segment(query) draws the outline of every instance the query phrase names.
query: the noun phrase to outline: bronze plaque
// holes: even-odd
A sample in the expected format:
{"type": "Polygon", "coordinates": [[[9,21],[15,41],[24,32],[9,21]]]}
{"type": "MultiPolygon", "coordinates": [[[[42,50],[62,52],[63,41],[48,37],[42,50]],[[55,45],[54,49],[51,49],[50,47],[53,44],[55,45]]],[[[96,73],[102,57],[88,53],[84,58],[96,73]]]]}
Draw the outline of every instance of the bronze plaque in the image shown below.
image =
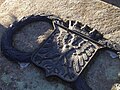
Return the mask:
{"type": "Polygon", "coordinates": [[[99,48],[98,46],[90,41],[87,40],[77,35],[67,31],[59,27],[59,28],[54,31],[46,40],[47,41],[43,42],[39,49],[36,51],[35,52],[32,57],[32,62],[36,64],[38,66],[44,69],[46,73],[46,76],[57,76],[63,79],[63,80],[71,82],[77,79],[77,78],[81,73],[90,61],[91,59],[99,48]]]}

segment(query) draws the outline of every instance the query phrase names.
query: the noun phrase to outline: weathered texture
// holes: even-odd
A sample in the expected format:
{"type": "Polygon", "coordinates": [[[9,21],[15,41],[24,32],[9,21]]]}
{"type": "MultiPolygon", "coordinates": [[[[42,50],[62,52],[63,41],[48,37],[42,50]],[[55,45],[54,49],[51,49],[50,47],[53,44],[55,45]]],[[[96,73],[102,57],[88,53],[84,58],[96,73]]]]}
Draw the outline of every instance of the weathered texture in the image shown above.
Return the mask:
{"type": "Polygon", "coordinates": [[[0,0],[0,6],[4,1],[6,0],[0,0]]]}
{"type": "MultiPolygon", "coordinates": [[[[0,1],[0,25],[1,23],[0,30],[0,38],[2,34],[6,29],[5,27],[8,27],[13,21],[18,20],[22,17],[25,16],[32,14],[46,13],[50,13],[58,15],[63,18],[78,20],[83,23],[95,28],[103,33],[106,38],[113,40],[120,43],[120,8],[111,5],[106,3],[99,0],[90,0],[92,1],[86,0],[35,0],[24,0],[26,1],[20,0],[5,0],[0,1]]],[[[44,75],[42,71],[37,69],[32,65],[24,69],[20,69],[17,65],[18,64],[10,62],[6,59],[5,59],[3,55],[0,55],[0,86],[3,90],[49,90],[47,89],[56,90],[70,90],[69,85],[60,80],[56,79],[54,79],[46,80],[44,75]]],[[[118,59],[113,59],[105,52],[101,51],[96,56],[94,60],[93,58],[94,61],[86,74],[86,78],[90,86],[91,87],[95,90],[110,90],[110,89],[114,83],[118,81],[119,83],[119,79],[117,75],[120,70],[120,60],[118,59]]],[[[20,49],[20,50],[29,51],[33,51],[37,46],[38,48],[38,43],[34,42],[37,40],[40,44],[41,40],[41,37],[37,38],[41,33],[45,34],[40,30],[43,30],[44,26],[43,24],[41,28],[40,25],[42,23],[34,23],[36,24],[31,24],[27,26],[21,31],[17,33],[14,40],[16,47],[20,49]]]]}

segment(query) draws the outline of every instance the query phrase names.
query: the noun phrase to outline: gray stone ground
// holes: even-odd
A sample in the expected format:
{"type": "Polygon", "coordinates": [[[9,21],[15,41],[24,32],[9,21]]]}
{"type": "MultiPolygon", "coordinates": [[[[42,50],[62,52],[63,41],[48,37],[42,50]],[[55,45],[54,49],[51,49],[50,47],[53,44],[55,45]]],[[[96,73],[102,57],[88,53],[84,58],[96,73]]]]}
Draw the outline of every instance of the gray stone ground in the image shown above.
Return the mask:
{"type": "MultiPolygon", "coordinates": [[[[64,19],[66,18],[71,19],[78,20],[85,24],[87,24],[91,27],[93,27],[102,32],[106,38],[116,41],[118,43],[120,43],[120,8],[111,5],[99,0],[90,0],[92,1],[86,0],[36,0],[1,0],[0,3],[0,38],[6,29],[13,21],[18,20],[22,17],[25,16],[32,14],[38,14],[43,12],[48,13],[50,13],[58,15],[64,19]]],[[[0,56],[0,90],[71,90],[70,85],[65,82],[57,78],[45,78],[45,74],[42,70],[37,68],[33,65],[32,64],[25,68],[24,69],[20,68],[18,64],[11,62],[5,58],[1,53],[0,56]]],[[[109,54],[105,51],[99,51],[93,59],[93,63],[88,68],[87,72],[85,76],[89,86],[93,88],[93,90],[110,90],[113,84],[118,82],[119,84],[120,82],[120,77],[119,79],[118,74],[120,71],[120,61],[118,58],[114,59],[111,58],[109,54]]],[[[44,34],[48,35],[49,33],[44,31],[51,27],[49,25],[45,27],[44,23],[36,23],[25,26],[20,32],[19,32],[15,35],[14,40],[15,47],[25,51],[33,51],[39,44],[42,41],[41,38],[44,39],[44,34]],[[38,36],[41,35],[43,36],[38,36]]]]}

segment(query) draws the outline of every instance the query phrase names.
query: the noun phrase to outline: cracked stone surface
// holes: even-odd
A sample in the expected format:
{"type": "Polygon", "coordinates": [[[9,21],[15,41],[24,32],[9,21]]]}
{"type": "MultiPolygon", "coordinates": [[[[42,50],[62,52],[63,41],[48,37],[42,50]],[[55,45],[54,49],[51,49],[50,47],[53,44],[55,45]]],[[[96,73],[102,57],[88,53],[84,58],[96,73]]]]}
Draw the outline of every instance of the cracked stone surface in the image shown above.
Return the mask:
{"type": "MultiPolygon", "coordinates": [[[[93,28],[95,28],[98,30],[107,38],[117,42],[118,43],[120,43],[120,8],[104,2],[99,0],[90,0],[92,1],[86,0],[37,0],[24,0],[26,1],[20,0],[0,0],[0,39],[2,35],[7,29],[7,28],[13,21],[18,20],[24,16],[31,15],[31,14],[50,13],[57,15],[63,18],[64,19],[71,19],[78,20],[84,24],[86,24],[93,28]]],[[[31,64],[27,67],[23,69],[21,69],[17,63],[11,62],[4,57],[1,53],[1,50],[0,53],[0,90],[72,90],[69,84],[55,77],[45,79],[45,74],[42,70],[37,68],[33,65],[31,64]]],[[[85,75],[87,81],[90,87],[94,90],[109,90],[111,89],[113,84],[118,83],[120,83],[120,77],[118,77],[118,73],[120,72],[120,61],[118,58],[114,59],[113,60],[107,52],[108,51],[99,51],[92,60],[93,61],[89,67],[88,65],[88,69],[85,75]]],[[[14,43],[15,47],[21,50],[26,51],[34,51],[35,48],[37,48],[44,38],[44,36],[49,34],[50,33],[45,31],[51,27],[47,23],[39,22],[37,23],[29,24],[16,34],[14,38],[14,43]]]]}

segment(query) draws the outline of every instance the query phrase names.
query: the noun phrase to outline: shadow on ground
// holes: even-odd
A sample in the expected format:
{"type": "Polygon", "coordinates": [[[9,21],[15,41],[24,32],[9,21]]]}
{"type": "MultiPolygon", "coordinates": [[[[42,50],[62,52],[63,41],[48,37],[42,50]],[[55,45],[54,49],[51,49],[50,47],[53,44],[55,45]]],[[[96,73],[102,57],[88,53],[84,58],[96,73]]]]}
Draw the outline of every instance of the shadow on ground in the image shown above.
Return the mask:
{"type": "Polygon", "coordinates": [[[120,0],[101,0],[105,2],[106,2],[115,6],[120,7],[120,0]]]}

